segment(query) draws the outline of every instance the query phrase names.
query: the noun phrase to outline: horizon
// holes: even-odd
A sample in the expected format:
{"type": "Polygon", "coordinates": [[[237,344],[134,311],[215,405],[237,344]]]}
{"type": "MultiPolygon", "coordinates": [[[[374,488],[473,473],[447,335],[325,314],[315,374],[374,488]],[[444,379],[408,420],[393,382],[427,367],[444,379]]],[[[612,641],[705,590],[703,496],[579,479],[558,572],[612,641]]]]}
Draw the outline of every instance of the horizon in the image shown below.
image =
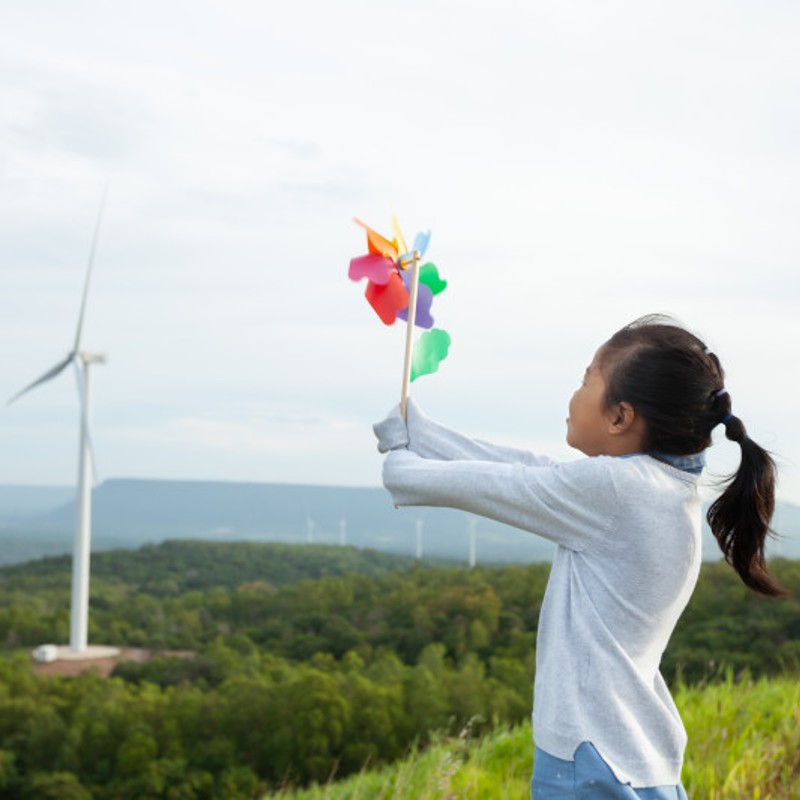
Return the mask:
{"type": "MultiPolygon", "coordinates": [[[[106,483],[117,482],[149,482],[174,483],[227,484],[258,486],[262,485],[333,489],[350,490],[375,490],[387,492],[382,485],[354,484],[319,483],[273,480],[238,480],[230,478],[194,478],[139,476],[114,476],[105,478],[91,487],[93,492],[100,488],[106,483]]],[[[76,486],[68,484],[24,484],[5,482],[0,482],[0,489],[54,491],[76,493],[76,486]]],[[[785,505],[800,508],[800,503],[789,500],[778,498],[776,504],[785,505]]],[[[710,497],[704,497],[703,504],[709,504],[710,497]]],[[[439,508],[431,506],[421,506],[417,508],[439,508]]]]}

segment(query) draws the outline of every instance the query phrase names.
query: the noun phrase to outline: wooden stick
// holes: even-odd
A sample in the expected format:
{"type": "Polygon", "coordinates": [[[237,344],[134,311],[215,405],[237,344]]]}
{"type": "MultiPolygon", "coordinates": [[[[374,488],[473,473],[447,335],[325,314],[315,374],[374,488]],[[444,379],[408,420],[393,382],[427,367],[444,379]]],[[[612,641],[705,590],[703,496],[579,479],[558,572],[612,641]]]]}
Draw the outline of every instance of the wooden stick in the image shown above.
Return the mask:
{"type": "Polygon", "coordinates": [[[412,270],[410,295],[407,318],[404,366],[401,399],[401,411],[403,418],[407,420],[407,404],[410,388],[410,383],[413,345],[419,278],[419,267],[420,255],[419,251],[413,250],[410,269],[412,270]]]}

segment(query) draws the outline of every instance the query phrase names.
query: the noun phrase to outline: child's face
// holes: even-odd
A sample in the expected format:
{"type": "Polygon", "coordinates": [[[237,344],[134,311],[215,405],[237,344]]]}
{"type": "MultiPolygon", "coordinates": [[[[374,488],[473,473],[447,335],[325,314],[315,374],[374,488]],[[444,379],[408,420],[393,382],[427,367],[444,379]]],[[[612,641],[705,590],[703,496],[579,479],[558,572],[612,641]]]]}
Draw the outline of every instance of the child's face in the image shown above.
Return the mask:
{"type": "Polygon", "coordinates": [[[606,382],[598,366],[598,356],[596,353],[593,361],[586,370],[581,386],[575,391],[569,404],[569,416],[567,420],[567,443],[589,456],[610,454],[613,447],[612,438],[609,434],[610,415],[605,406],[606,382]]]}

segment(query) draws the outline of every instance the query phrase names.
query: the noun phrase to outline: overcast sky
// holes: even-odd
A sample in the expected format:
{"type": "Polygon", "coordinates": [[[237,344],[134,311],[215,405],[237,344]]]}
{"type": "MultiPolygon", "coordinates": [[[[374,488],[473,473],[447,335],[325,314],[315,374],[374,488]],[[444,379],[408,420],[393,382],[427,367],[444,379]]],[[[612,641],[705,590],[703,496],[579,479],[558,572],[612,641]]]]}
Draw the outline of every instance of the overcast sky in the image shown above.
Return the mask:
{"type": "MultiPolygon", "coordinates": [[[[646,312],[670,312],[706,339],[726,367],[734,409],[755,438],[777,453],[782,469],[780,496],[800,503],[798,395],[800,182],[800,6],[793,2],[590,0],[341,2],[46,2],[2,3],[0,69],[0,397],[10,397],[65,356],[74,337],[91,237],[105,182],[109,187],[83,336],[83,349],[108,354],[108,363],[94,368],[94,440],[100,478],[142,477],[378,485],[381,467],[369,426],[399,400],[404,331],[383,326],[347,275],[349,259],[366,251],[354,214],[388,234],[393,211],[410,239],[421,228],[433,231],[428,255],[450,284],[432,310],[454,345],[438,373],[415,381],[412,392],[429,414],[470,433],[572,458],[563,440],[566,405],[594,351],[615,329],[646,312]]],[[[69,485],[76,479],[79,412],[75,380],[70,370],[0,412],[0,483],[69,485]]],[[[736,466],[739,448],[721,439],[709,453],[712,473],[736,466]]]]}

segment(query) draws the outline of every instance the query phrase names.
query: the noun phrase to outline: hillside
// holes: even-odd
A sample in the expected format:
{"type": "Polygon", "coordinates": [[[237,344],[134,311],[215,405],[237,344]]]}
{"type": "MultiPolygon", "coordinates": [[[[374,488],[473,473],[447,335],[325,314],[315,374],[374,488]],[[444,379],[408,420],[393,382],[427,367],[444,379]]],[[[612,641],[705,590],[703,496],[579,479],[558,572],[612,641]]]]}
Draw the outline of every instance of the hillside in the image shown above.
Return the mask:
{"type": "MultiPolygon", "coordinates": [[[[114,550],[95,553],[92,558],[92,581],[135,587],[136,591],[159,596],[174,595],[189,591],[221,587],[232,589],[258,580],[275,588],[302,580],[312,580],[349,574],[357,574],[377,578],[398,569],[408,569],[415,562],[412,558],[371,550],[325,545],[297,546],[272,543],[242,542],[227,543],[190,540],[169,540],[161,543],[144,545],[136,550],[114,550]]],[[[0,566],[0,591],[19,590],[35,591],[47,587],[69,588],[71,578],[71,555],[62,555],[14,565],[0,566]]]]}

